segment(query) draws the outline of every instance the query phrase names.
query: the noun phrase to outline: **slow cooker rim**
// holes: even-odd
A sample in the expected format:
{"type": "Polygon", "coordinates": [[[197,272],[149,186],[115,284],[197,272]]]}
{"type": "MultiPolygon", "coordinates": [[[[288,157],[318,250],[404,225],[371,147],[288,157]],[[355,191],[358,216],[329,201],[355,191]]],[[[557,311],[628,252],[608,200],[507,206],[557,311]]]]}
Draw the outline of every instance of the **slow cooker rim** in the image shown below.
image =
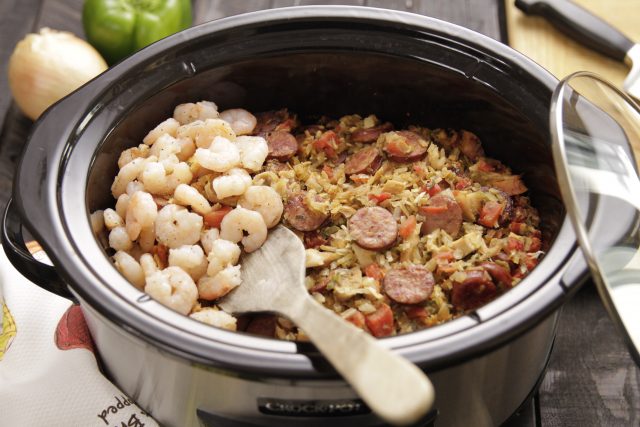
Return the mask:
{"type": "MultiPolygon", "coordinates": [[[[338,18],[343,19],[354,19],[338,12],[347,11],[351,12],[356,8],[345,6],[309,6],[305,7],[287,8],[257,12],[228,18],[196,27],[183,33],[155,44],[147,50],[116,65],[113,71],[108,71],[105,80],[109,83],[118,81],[118,73],[123,76],[129,67],[152,60],[167,48],[189,41],[191,35],[195,37],[205,37],[210,33],[209,29],[226,25],[264,24],[268,25],[277,17],[291,21],[317,18],[324,19],[338,18]],[[328,11],[333,12],[333,16],[326,16],[328,11]]],[[[477,44],[481,42],[485,44],[478,50],[497,54],[497,58],[508,60],[530,73],[532,69],[523,68],[523,64],[529,65],[534,64],[533,68],[539,81],[545,81],[549,87],[553,87],[557,81],[552,76],[528,59],[493,40],[461,27],[431,18],[400,12],[394,12],[394,16],[403,16],[402,25],[410,25],[440,34],[444,33],[465,44],[478,48],[477,44]]],[[[372,8],[358,8],[358,20],[368,21],[398,25],[397,21],[391,21],[382,14],[390,12],[372,8]]],[[[87,297],[91,306],[105,308],[89,295],[83,287],[78,286],[76,290],[83,298],[87,297]]],[[[407,342],[406,335],[384,339],[392,349],[394,340],[407,342]]],[[[62,269],[65,277],[71,283],[75,282],[73,275],[62,269]]],[[[462,357],[479,353],[466,348],[462,357]]],[[[420,331],[409,335],[414,337],[412,341],[416,341],[420,331]]],[[[60,238],[68,239],[68,229],[60,238]]],[[[124,322],[123,326],[130,330],[131,326],[124,322]]],[[[307,368],[298,373],[309,374],[307,368]]],[[[59,255],[55,253],[52,257],[58,261],[59,255]]],[[[54,206],[55,212],[62,209],[58,206],[54,206]]],[[[560,300],[554,295],[554,300],[559,304],[560,300]]],[[[58,197],[55,202],[62,203],[58,197]]],[[[61,222],[66,222],[63,218],[59,218],[61,222]]],[[[57,265],[66,265],[59,261],[57,265]]],[[[230,332],[220,331],[224,335],[230,332]]],[[[532,325],[537,322],[527,321],[532,325]]],[[[541,288],[535,292],[542,292],[541,288]]],[[[263,364],[260,369],[265,369],[263,364]]]]}

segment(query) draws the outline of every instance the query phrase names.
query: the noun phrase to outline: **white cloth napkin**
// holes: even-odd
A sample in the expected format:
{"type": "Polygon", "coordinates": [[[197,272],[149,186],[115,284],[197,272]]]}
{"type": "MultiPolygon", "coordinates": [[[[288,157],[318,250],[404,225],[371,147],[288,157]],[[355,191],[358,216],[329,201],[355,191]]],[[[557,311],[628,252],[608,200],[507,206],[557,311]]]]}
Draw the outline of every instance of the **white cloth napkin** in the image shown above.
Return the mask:
{"type": "Polygon", "coordinates": [[[4,250],[0,248],[0,426],[20,427],[55,426],[72,426],[158,427],[156,422],[102,375],[98,367],[91,338],[80,308],[65,299],[39,288],[20,274],[7,260],[4,250]]]}

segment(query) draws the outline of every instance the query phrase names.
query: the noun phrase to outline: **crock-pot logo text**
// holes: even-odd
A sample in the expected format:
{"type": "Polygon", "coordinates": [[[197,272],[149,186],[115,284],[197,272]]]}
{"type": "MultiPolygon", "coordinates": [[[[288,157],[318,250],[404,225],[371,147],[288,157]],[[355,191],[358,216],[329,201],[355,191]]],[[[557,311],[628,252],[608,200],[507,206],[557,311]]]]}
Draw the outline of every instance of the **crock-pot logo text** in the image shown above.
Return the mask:
{"type": "Polygon", "coordinates": [[[265,414],[287,416],[310,417],[345,416],[368,414],[370,410],[362,400],[287,400],[271,398],[258,398],[258,407],[260,412],[265,414]]]}

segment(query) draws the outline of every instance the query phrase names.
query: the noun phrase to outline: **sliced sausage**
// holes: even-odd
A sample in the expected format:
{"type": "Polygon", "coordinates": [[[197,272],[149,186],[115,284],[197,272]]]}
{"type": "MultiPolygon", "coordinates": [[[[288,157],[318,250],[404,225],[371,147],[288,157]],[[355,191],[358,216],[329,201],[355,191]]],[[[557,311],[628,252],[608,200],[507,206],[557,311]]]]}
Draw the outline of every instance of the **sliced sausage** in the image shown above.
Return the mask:
{"type": "MultiPolygon", "coordinates": [[[[284,218],[292,227],[300,231],[312,231],[318,229],[328,217],[328,214],[312,210],[308,205],[306,200],[307,194],[306,192],[300,192],[293,195],[288,199],[284,209],[284,218]]],[[[321,201],[318,195],[315,200],[321,201]]]]}
{"type": "Polygon", "coordinates": [[[365,249],[374,250],[382,250],[391,246],[395,243],[398,233],[398,228],[397,223],[392,214],[383,207],[362,207],[348,220],[348,228],[351,235],[358,245],[365,249]]]}
{"type": "Polygon", "coordinates": [[[306,249],[315,248],[324,245],[328,244],[328,239],[326,238],[316,231],[313,231],[304,233],[303,240],[304,245],[306,249]]]}
{"type": "Polygon", "coordinates": [[[460,151],[468,158],[472,161],[475,161],[479,158],[484,156],[485,154],[480,141],[478,137],[473,133],[468,131],[462,130],[459,145],[460,151]]]}
{"type": "Polygon", "coordinates": [[[278,130],[266,134],[266,139],[268,147],[268,158],[282,161],[286,161],[297,153],[298,147],[298,143],[295,137],[287,131],[278,130]]]}
{"type": "Polygon", "coordinates": [[[420,160],[426,155],[427,151],[428,142],[424,140],[421,136],[414,132],[410,131],[401,131],[390,133],[383,148],[391,160],[400,163],[408,163],[420,160]]]}
{"type": "Polygon", "coordinates": [[[287,109],[267,111],[256,114],[257,123],[254,129],[254,134],[263,136],[265,134],[277,130],[291,131],[295,126],[295,117],[291,117],[287,109]]]}
{"type": "Polygon", "coordinates": [[[366,147],[366,148],[359,150],[348,158],[345,163],[345,174],[349,175],[354,174],[360,174],[364,173],[369,174],[373,174],[382,165],[382,156],[379,150],[375,147],[366,147]]]}
{"type": "Polygon", "coordinates": [[[501,284],[507,287],[511,287],[512,283],[512,277],[508,269],[496,263],[492,262],[485,262],[479,265],[490,274],[493,280],[493,281],[501,284]]]}
{"type": "Polygon", "coordinates": [[[425,301],[432,293],[435,282],[432,274],[426,267],[419,265],[409,265],[403,267],[391,269],[385,276],[383,280],[383,288],[386,294],[393,300],[402,304],[416,304],[425,301]]]}
{"type": "Polygon", "coordinates": [[[442,229],[452,236],[456,236],[459,232],[463,221],[462,210],[454,198],[445,194],[439,193],[431,198],[428,206],[424,206],[420,210],[425,217],[421,230],[421,234],[428,234],[437,229],[442,229]]]}
{"type": "Polygon", "coordinates": [[[462,283],[454,282],[451,293],[451,301],[454,307],[463,310],[469,310],[477,308],[494,299],[497,294],[497,289],[490,276],[483,268],[476,270],[466,270],[466,278],[462,283]]]}
{"type": "Polygon", "coordinates": [[[388,122],[381,125],[375,127],[364,129],[359,129],[355,131],[351,135],[351,140],[354,142],[367,143],[371,143],[376,142],[380,134],[393,130],[393,125],[388,122]]]}

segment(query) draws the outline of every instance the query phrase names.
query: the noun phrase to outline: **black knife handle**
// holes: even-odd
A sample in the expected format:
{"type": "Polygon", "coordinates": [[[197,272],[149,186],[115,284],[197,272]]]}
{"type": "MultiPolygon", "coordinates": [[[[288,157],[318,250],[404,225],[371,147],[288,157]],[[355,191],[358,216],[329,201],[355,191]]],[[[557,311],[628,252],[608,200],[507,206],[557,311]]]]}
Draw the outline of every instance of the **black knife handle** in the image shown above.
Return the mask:
{"type": "Polygon", "coordinates": [[[618,30],[600,18],[594,15],[585,9],[568,0],[515,0],[515,5],[526,14],[542,16],[558,29],[579,42],[603,54],[621,62],[625,60],[626,53],[634,46],[633,42],[618,30]]]}

